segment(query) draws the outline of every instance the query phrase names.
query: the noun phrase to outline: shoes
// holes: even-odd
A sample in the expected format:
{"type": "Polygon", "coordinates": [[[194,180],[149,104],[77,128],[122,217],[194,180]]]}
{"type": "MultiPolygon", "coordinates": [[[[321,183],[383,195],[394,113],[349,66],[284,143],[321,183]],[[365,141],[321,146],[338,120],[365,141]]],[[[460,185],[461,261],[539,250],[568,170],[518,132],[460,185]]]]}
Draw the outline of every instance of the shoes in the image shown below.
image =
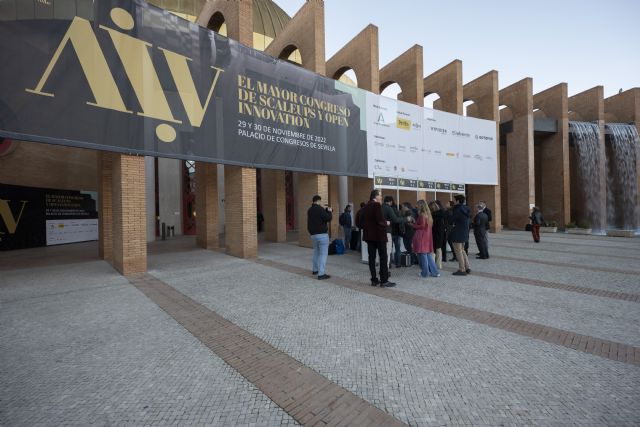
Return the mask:
{"type": "Polygon", "coordinates": [[[389,288],[397,286],[396,285],[396,283],[392,282],[383,282],[385,283],[380,283],[380,287],[385,287],[389,288]]]}
{"type": "Polygon", "coordinates": [[[371,279],[371,286],[376,286],[380,283],[378,279],[376,277],[375,279],[371,279]]]}
{"type": "Polygon", "coordinates": [[[466,269],[465,273],[466,271],[466,274],[470,274],[471,273],[471,269],[466,269]]]}
{"type": "Polygon", "coordinates": [[[318,273],[318,271],[312,271],[312,275],[317,275],[318,273]]]}
{"type": "Polygon", "coordinates": [[[467,274],[466,272],[462,271],[457,271],[453,273],[452,274],[452,275],[459,276],[466,276],[467,274]]]}
{"type": "Polygon", "coordinates": [[[328,279],[332,276],[326,275],[328,274],[325,274],[318,276],[318,280],[323,280],[328,279]]]}
{"type": "Polygon", "coordinates": [[[486,256],[487,257],[480,256],[476,256],[476,259],[487,259],[490,257],[486,256]]]}
{"type": "Polygon", "coordinates": [[[439,273],[435,275],[430,276],[433,277],[439,277],[442,275],[439,273]]]}

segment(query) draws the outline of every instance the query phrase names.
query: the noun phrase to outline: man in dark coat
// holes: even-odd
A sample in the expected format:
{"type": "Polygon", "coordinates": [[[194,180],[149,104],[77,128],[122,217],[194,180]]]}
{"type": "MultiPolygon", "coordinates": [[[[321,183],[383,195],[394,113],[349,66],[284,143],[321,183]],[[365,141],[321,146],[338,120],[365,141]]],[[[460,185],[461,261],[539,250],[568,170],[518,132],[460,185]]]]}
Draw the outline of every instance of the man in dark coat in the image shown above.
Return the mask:
{"type": "Polygon", "coordinates": [[[477,204],[477,212],[475,216],[473,221],[474,235],[477,246],[479,250],[479,255],[475,258],[480,259],[489,259],[488,246],[488,238],[487,234],[488,224],[488,215],[484,211],[482,204],[477,204]]]}
{"type": "Polygon", "coordinates": [[[363,229],[363,240],[367,243],[368,255],[368,262],[371,275],[371,286],[392,287],[396,284],[388,281],[389,277],[387,246],[387,227],[389,223],[384,217],[381,202],[382,198],[380,190],[372,190],[369,201],[363,209],[360,223],[363,229]],[[379,271],[380,279],[378,280],[376,273],[376,251],[379,257],[379,271]]]}
{"type": "Polygon", "coordinates": [[[468,242],[470,223],[470,209],[464,204],[465,200],[465,196],[461,195],[455,195],[456,204],[452,208],[450,240],[453,244],[453,248],[460,268],[452,275],[465,276],[471,272],[467,254],[464,249],[465,242],[468,242]]]}
{"type": "Polygon", "coordinates": [[[482,207],[483,208],[483,212],[487,215],[488,219],[487,225],[486,227],[488,231],[490,228],[490,224],[492,220],[492,212],[487,206],[485,201],[480,201],[479,203],[482,207]]]}

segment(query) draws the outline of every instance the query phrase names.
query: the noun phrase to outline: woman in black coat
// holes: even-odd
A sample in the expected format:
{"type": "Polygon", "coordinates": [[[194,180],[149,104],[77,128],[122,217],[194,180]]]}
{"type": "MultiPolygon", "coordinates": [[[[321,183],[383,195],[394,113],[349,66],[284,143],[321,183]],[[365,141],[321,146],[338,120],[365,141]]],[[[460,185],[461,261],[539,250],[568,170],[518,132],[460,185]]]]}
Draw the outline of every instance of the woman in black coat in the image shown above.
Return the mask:
{"type": "Polygon", "coordinates": [[[446,228],[446,224],[445,211],[441,210],[438,204],[434,201],[428,204],[431,211],[433,219],[432,235],[433,239],[433,244],[436,255],[435,261],[438,268],[441,269],[442,267],[443,253],[442,249],[446,244],[445,232],[446,228]]]}

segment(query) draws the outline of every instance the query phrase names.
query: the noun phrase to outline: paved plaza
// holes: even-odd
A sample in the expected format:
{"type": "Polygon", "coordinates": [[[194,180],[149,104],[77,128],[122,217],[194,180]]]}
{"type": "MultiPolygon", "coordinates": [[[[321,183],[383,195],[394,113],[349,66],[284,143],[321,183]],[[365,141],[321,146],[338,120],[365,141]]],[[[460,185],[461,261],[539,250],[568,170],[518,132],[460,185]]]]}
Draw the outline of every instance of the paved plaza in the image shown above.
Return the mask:
{"type": "Polygon", "coordinates": [[[368,269],[355,252],[328,257],[329,280],[320,281],[311,275],[311,250],[289,243],[260,243],[258,260],[245,260],[195,248],[195,239],[183,237],[149,245],[149,273],[124,278],[97,257],[97,242],[0,253],[0,425],[180,425],[259,426],[344,424],[349,425],[613,425],[640,425],[640,239],[545,234],[537,245],[526,232],[507,231],[490,235],[490,260],[475,260],[476,247],[471,243],[471,276],[451,276],[457,263],[447,262],[441,278],[418,278],[418,267],[391,269],[396,289],[371,288],[368,269]]]}

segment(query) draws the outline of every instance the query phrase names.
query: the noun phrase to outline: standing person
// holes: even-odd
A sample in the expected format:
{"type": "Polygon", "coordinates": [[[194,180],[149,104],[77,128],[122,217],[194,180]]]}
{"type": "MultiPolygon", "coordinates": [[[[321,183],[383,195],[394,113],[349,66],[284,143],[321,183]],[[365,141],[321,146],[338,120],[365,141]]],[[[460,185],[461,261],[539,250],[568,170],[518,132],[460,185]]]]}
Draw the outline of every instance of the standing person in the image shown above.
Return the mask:
{"type": "Polygon", "coordinates": [[[473,223],[474,235],[477,246],[479,250],[479,255],[475,258],[480,259],[489,259],[488,246],[488,215],[484,211],[482,204],[479,204],[475,207],[477,208],[477,212],[474,218],[473,223]]]}
{"type": "Polygon", "coordinates": [[[307,226],[313,245],[313,249],[312,274],[317,274],[320,281],[331,277],[325,273],[326,262],[328,255],[329,240],[328,229],[328,224],[332,219],[332,208],[327,206],[323,208],[320,204],[322,199],[318,194],[312,197],[312,204],[307,213],[307,226]]]}
{"type": "Polygon", "coordinates": [[[433,219],[429,208],[424,200],[417,201],[418,213],[418,217],[415,224],[411,223],[408,225],[415,229],[415,233],[412,244],[413,250],[417,253],[421,269],[420,276],[424,278],[429,276],[436,277],[441,277],[432,255],[434,249],[432,231],[433,219]]]}
{"type": "Polygon", "coordinates": [[[347,205],[344,210],[344,212],[340,215],[339,219],[339,223],[343,229],[345,241],[345,247],[350,247],[352,230],[351,206],[347,205]]]}
{"type": "Polygon", "coordinates": [[[490,224],[492,220],[492,211],[487,207],[486,202],[487,201],[480,201],[479,203],[482,207],[483,211],[487,216],[488,217],[487,230],[491,229],[490,228],[490,224]]]}
{"type": "Polygon", "coordinates": [[[382,198],[380,190],[373,190],[370,196],[370,200],[364,208],[361,222],[363,230],[363,241],[367,242],[368,256],[368,262],[371,275],[371,286],[392,287],[397,285],[393,282],[389,282],[389,277],[387,247],[387,226],[391,224],[384,217],[381,202],[382,198]],[[379,257],[379,271],[380,279],[376,277],[376,251],[379,257]]]}
{"type": "Polygon", "coordinates": [[[360,251],[361,249],[362,235],[362,218],[364,207],[367,205],[363,202],[361,202],[360,205],[360,209],[356,212],[355,217],[355,225],[358,235],[359,235],[357,248],[354,250],[360,251]]]}
{"type": "Polygon", "coordinates": [[[452,217],[453,215],[453,207],[457,204],[453,201],[449,201],[449,206],[446,210],[445,216],[447,228],[446,235],[447,239],[447,243],[448,243],[452,254],[452,258],[448,261],[457,261],[456,253],[455,252],[453,243],[451,239],[451,231],[454,225],[452,217]]]}
{"type": "Polygon", "coordinates": [[[449,212],[444,206],[440,200],[436,199],[434,202],[436,203],[439,209],[440,214],[438,215],[442,217],[444,228],[444,232],[441,249],[442,254],[441,258],[442,262],[447,262],[447,245],[448,241],[449,227],[448,221],[449,212]]]}
{"type": "MultiPolygon", "coordinates": [[[[435,252],[435,262],[438,268],[442,270],[443,252],[443,246],[446,247],[445,230],[446,226],[444,212],[440,210],[440,206],[434,201],[428,205],[433,221],[432,233],[433,239],[433,244],[435,252]]],[[[446,259],[446,254],[443,255],[446,259]]]]}
{"type": "Polygon", "coordinates": [[[390,224],[387,228],[388,240],[387,248],[389,253],[391,253],[391,245],[393,245],[393,263],[395,267],[400,268],[400,245],[401,237],[399,231],[399,224],[406,224],[406,218],[401,216],[400,215],[396,207],[392,196],[385,196],[383,205],[382,206],[383,213],[385,218],[390,224]]]}
{"type": "MultiPolygon", "coordinates": [[[[412,227],[403,224],[404,226],[403,242],[406,250],[408,254],[413,255],[414,253],[412,247],[412,241],[415,231],[412,227]]],[[[416,219],[413,214],[413,209],[410,203],[405,202],[403,207],[403,211],[402,213],[408,223],[412,222],[416,219]]],[[[414,256],[411,256],[413,261],[414,256]]]]}
{"type": "Polygon", "coordinates": [[[464,245],[466,241],[468,243],[470,223],[470,209],[464,204],[465,200],[465,196],[459,194],[455,196],[456,204],[453,206],[452,211],[451,222],[452,226],[450,234],[450,239],[453,244],[453,248],[459,265],[458,271],[454,272],[452,275],[465,276],[471,272],[467,254],[464,250],[464,245]]]}
{"type": "Polygon", "coordinates": [[[539,243],[540,241],[540,226],[544,223],[544,219],[541,210],[536,206],[534,206],[531,213],[530,218],[532,226],[532,234],[534,242],[539,243]]]}

